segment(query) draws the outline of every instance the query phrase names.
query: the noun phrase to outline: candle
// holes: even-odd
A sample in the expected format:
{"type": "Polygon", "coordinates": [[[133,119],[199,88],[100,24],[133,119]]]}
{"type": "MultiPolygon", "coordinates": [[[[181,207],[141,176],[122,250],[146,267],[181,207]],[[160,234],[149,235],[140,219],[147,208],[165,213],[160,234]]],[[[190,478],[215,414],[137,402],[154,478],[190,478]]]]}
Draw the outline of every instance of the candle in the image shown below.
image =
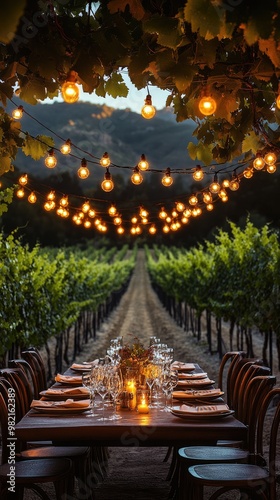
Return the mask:
{"type": "Polygon", "coordinates": [[[141,401],[138,405],[137,409],[139,413],[145,414],[149,413],[149,407],[146,400],[145,395],[142,395],[142,397],[141,401]]]}
{"type": "Polygon", "coordinates": [[[129,394],[130,392],[129,407],[132,411],[133,410],[136,408],[136,388],[134,380],[128,380],[126,385],[126,389],[129,394]]]}

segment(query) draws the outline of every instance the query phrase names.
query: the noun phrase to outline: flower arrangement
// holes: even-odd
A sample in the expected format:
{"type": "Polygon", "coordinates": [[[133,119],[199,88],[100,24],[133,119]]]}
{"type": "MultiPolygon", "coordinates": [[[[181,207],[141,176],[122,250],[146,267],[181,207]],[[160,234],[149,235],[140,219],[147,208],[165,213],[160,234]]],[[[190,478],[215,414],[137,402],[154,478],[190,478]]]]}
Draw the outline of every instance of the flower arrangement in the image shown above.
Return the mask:
{"type": "Polygon", "coordinates": [[[120,363],[121,367],[128,368],[137,368],[141,364],[148,362],[151,356],[151,348],[146,349],[136,336],[132,345],[126,344],[121,348],[119,353],[120,357],[120,363]]]}

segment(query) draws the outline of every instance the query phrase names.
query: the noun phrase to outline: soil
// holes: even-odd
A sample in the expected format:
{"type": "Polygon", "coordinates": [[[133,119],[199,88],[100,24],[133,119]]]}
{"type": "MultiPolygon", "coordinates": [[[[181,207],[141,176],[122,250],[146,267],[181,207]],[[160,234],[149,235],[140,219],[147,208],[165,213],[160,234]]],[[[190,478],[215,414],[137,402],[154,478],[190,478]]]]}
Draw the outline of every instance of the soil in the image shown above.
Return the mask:
{"type": "MultiPolygon", "coordinates": [[[[174,348],[174,359],[189,362],[197,362],[208,374],[211,379],[217,380],[220,359],[217,354],[210,355],[207,349],[207,345],[204,334],[199,344],[193,334],[185,331],[177,325],[162,306],[150,283],[149,277],[145,265],[145,255],[143,250],[139,250],[135,269],[128,288],[117,307],[111,315],[107,322],[103,324],[95,340],[91,340],[84,348],[76,361],[92,360],[99,357],[103,357],[111,338],[122,336],[125,342],[131,342],[135,336],[145,345],[149,345],[149,336],[157,336],[165,343],[174,348]]],[[[171,462],[163,462],[167,448],[109,448],[110,455],[107,478],[96,486],[96,500],[167,500],[170,489],[170,483],[166,480],[169,468],[171,462]]],[[[263,340],[260,334],[254,333],[255,356],[260,356],[263,340]]],[[[273,374],[277,376],[277,384],[279,387],[280,377],[278,369],[275,350],[273,374]]],[[[226,495],[226,500],[239,498],[234,493],[233,496],[226,495]]],[[[30,500],[34,498],[31,493],[24,496],[26,500],[30,500]]],[[[49,488],[48,493],[51,500],[56,498],[49,488]]],[[[269,423],[267,429],[267,443],[269,443],[269,423]]]]}

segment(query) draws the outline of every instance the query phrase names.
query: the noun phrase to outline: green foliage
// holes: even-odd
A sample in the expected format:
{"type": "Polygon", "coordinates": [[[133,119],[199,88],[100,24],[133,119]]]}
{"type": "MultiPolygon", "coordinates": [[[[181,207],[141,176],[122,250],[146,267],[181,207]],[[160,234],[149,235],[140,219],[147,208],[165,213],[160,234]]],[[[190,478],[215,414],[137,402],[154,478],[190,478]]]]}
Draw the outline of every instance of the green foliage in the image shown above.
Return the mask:
{"type": "Polygon", "coordinates": [[[34,160],[38,160],[42,157],[46,155],[47,151],[54,146],[54,140],[50,137],[45,136],[41,135],[35,138],[27,134],[23,145],[22,150],[26,156],[31,156],[34,160]]]}
{"type": "Polygon", "coordinates": [[[9,211],[8,210],[8,205],[12,202],[14,193],[14,188],[6,188],[5,190],[1,191],[0,192],[0,216],[5,212],[9,211]]]}

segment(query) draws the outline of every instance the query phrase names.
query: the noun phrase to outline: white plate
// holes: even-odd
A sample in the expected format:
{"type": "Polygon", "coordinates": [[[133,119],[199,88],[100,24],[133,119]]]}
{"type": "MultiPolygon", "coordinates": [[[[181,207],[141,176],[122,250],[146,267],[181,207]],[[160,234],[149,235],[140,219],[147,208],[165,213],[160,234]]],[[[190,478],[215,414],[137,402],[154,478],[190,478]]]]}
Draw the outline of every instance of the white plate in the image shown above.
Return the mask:
{"type": "Polygon", "coordinates": [[[86,399],[89,397],[89,393],[87,394],[79,393],[75,394],[63,393],[63,392],[56,394],[53,393],[49,394],[48,395],[46,390],[44,390],[39,393],[41,397],[43,397],[52,400],[57,400],[55,401],[67,399],[71,398],[72,399],[77,400],[82,399],[80,400],[86,399]]]}
{"type": "Polygon", "coordinates": [[[207,373],[179,373],[178,376],[179,380],[183,381],[185,380],[202,379],[207,378],[207,373]]]}
{"type": "Polygon", "coordinates": [[[180,379],[178,382],[178,386],[183,386],[191,388],[195,387],[198,388],[206,386],[212,385],[216,382],[215,381],[207,378],[204,379],[185,380],[180,379]]]}
{"type": "Polygon", "coordinates": [[[179,365],[173,364],[175,365],[171,365],[171,369],[178,371],[194,371],[195,369],[195,365],[192,363],[180,363],[179,365]]]}
{"type": "Polygon", "coordinates": [[[176,396],[175,396],[173,392],[173,398],[176,399],[186,399],[213,400],[224,395],[224,392],[222,391],[213,394],[212,395],[211,390],[194,391],[196,390],[192,391],[191,390],[186,392],[182,390],[174,391],[176,393],[181,393],[176,396]]]}
{"type": "Polygon", "coordinates": [[[175,416],[180,418],[192,420],[211,419],[219,419],[224,417],[229,416],[234,414],[234,410],[228,410],[227,412],[223,411],[219,413],[215,412],[203,413],[191,413],[193,412],[187,413],[189,412],[179,410],[175,408],[172,408],[171,413],[175,416]]]}
{"type": "Polygon", "coordinates": [[[64,408],[54,407],[56,406],[52,407],[32,407],[32,409],[39,413],[48,414],[71,414],[82,413],[90,409],[90,407],[82,407],[64,408]]]}

